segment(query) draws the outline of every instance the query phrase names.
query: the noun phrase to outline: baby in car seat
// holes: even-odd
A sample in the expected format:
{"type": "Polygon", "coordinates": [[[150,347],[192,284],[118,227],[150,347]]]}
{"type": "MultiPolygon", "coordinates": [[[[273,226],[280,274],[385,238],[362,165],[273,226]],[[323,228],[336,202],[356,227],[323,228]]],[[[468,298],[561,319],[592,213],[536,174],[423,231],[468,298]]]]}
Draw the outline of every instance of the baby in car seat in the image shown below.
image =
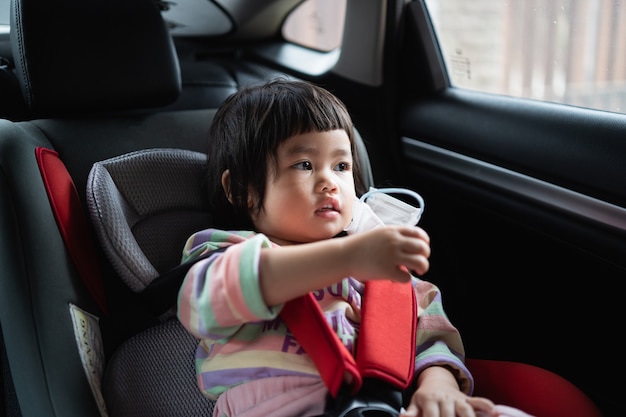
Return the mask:
{"type": "Polygon", "coordinates": [[[228,98],[216,113],[209,136],[207,188],[218,222],[215,228],[199,231],[189,238],[184,249],[183,263],[222,248],[191,266],[178,295],[178,318],[188,331],[200,339],[195,358],[198,385],[203,394],[216,400],[214,417],[299,417],[331,415],[325,407],[328,390],[314,364],[279,316],[285,302],[314,291],[323,313],[343,343],[353,354],[359,332],[364,282],[379,279],[411,283],[418,303],[419,318],[416,331],[415,390],[409,393],[399,416],[528,416],[519,410],[495,404],[487,398],[473,397],[473,378],[464,363],[464,348],[459,333],[444,313],[440,289],[419,277],[429,270],[430,238],[422,228],[411,225],[386,225],[356,196],[362,187],[352,121],[344,104],[328,91],[309,82],[278,79],[263,84],[244,88],[228,98]]]}

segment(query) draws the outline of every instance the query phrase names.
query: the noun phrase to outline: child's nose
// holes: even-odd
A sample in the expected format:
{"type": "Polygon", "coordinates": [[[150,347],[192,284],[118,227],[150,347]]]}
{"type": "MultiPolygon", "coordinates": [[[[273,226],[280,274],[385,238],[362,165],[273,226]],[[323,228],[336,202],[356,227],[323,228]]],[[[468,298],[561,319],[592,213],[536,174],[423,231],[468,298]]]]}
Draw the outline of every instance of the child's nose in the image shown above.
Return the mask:
{"type": "Polygon", "coordinates": [[[327,192],[336,191],[338,187],[332,172],[327,172],[329,171],[325,170],[319,173],[318,188],[320,192],[327,192]]]}

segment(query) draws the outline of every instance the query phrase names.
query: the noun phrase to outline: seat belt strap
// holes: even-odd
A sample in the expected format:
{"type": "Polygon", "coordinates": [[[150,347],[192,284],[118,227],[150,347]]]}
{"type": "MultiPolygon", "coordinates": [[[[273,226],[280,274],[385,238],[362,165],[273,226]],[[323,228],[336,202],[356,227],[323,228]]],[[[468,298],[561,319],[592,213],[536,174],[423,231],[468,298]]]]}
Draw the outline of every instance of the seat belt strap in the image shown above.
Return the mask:
{"type": "Polygon", "coordinates": [[[328,323],[318,303],[311,292],[305,295],[289,301],[283,306],[280,316],[296,339],[311,358],[316,366],[326,386],[333,397],[337,396],[344,383],[348,383],[355,394],[362,386],[362,379],[355,360],[328,323]]]}
{"type": "Polygon", "coordinates": [[[366,281],[363,299],[362,319],[356,350],[357,354],[355,360],[326,320],[320,306],[311,293],[287,302],[281,312],[281,317],[306,352],[312,359],[331,395],[336,397],[344,383],[350,387],[353,394],[359,391],[365,378],[375,378],[385,381],[402,390],[408,387],[412,380],[414,372],[417,314],[416,298],[411,283],[396,283],[388,280],[366,281]]]}
{"type": "Polygon", "coordinates": [[[151,312],[157,317],[166,312],[173,307],[177,305],[178,292],[188,271],[196,262],[209,257],[216,253],[225,251],[228,247],[226,246],[206,252],[191,260],[180,264],[171,269],[153,280],[139,295],[145,302],[151,312]]]}

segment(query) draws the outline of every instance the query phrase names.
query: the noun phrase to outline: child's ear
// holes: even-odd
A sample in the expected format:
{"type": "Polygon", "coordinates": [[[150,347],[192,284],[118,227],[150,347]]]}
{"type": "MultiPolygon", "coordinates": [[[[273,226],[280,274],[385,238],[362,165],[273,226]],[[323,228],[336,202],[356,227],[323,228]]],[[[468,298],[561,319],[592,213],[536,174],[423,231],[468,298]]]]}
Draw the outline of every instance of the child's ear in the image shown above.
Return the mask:
{"type": "Polygon", "coordinates": [[[221,183],[226,196],[228,200],[232,205],[233,202],[231,189],[230,182],[230,173],[228,169],[223,172],[221,179],[221,183]]]}
{"type": "MultiPolygon", "coordinates": [[[[229,202],[233,205],[233,201],[231,187],[231,182],[230,173],[228,169],[223,172],[221,179],[221,183],[226,196],[229,202]]],[[[248,201],[247,199],[248,208],[252,208],[255,204],[255,200],[253,196],[252,190],[250,190],[248,194],[248,201]]]]}

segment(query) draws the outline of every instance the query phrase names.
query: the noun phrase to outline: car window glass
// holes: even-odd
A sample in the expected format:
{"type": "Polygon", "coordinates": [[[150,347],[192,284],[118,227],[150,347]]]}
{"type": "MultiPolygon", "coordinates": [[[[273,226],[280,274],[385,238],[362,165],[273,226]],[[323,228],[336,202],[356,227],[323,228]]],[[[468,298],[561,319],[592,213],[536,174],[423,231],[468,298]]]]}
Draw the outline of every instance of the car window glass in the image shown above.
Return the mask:
{"type": "Polygon", "coordinates": [[[487,0],[424,0],[432,20],[452,85],[458,87],[506,95],[560,103],[621,113],[626,113],[626,59],[623,52],[625,47],[626,2],[617,0],[602,1],[590,0],[552,0],[548,1],[522,0],[495,1],[487,0]]]}
{"type": "Polygon", "coordinates": [[[283,35],[286,40],[309,48],[324,51],[330,51],[337,48],[341,45],[344,23],[346,4],[346,0],[307,0],[294,10],[289,16],[283,26],[283,35]]]}
{"type": "Polygon", "coordinates": [[[0,0],[0,33],[9,33],[9,20],[10,4],[10,0],[0,0]]]}

